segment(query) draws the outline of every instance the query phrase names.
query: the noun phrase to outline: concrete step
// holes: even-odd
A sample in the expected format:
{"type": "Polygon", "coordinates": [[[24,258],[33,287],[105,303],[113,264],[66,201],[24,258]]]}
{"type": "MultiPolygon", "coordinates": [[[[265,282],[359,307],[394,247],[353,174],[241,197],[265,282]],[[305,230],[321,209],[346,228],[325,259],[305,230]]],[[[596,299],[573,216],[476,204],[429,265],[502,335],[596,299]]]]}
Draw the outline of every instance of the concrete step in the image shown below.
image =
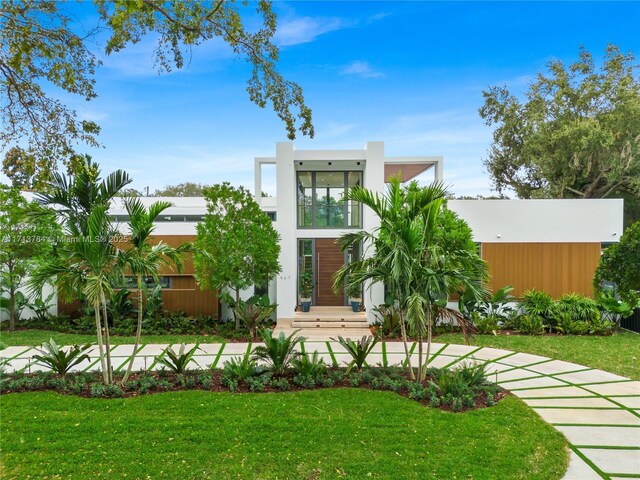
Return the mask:
{"type": "Polygon", "coordinates": [[[352,321],[328,321],[324,319],[320,320],[297,320],[297,319],[292,322],[292,328],[335,328],[364,329],[368,329],[368,324],[366,320],[352,321]]]}
{"type": "Polygon", "coordinates": [[[307,315],[308,316],[295,316],[291,321],[298,322],[309,322],[307,321],[316,322],[345,322],[354,323],[363,322],[367,323],[367,319],[366,316],[348,317],[350,316],[331,315],[329,316],[325,315],[316,317],[307,315]]]}

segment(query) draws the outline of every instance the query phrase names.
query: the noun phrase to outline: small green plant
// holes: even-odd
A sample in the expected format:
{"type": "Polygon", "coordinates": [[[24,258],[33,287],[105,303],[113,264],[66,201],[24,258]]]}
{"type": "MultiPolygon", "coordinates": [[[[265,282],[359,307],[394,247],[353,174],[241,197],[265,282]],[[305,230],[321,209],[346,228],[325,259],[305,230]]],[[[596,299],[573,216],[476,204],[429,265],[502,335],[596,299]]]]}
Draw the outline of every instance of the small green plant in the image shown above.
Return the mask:
{"type": "MultiPolygon", "coordinates": [[[[451,398],[460,399],[467,395],[471,395],[482,387],[487,383],[487,379],[485,370],[482,364],[475,365],[466,363],[454,369],[443,369],[436,371],[437,384],[441,393],[444,398],[451,398]]],[[[450,404],[447,400],[445,403],[450,404]]]]}
{"type": "Polygon", "coordinates": [[[326,373],[327,367],[323,360],[319,355],[317,351],[314,351],[313,355],[306,354],[300,355],[297,359],[292,360],[291,364],[296,374],[308,375],[317,380],[326,373]]]}
{"type": "Polygon", "coordinates": [[[49,311],[54,305],[53,298],[56,293],[54,289],[48,296],[44,297],[42,296],[42,292],[34,298],[34,299],[28,306],[34,313],[37,320],[41,322],[46,322],[49,316],[49,311]]]}
{"type": "Polygon", "coordinates": [[[261,295],[263,296],[254,295],[248,300],[238,302],[234,307],[235,315],[248,327],[251,338],[255,338],[256,336],[258,327],[269,318],[276,308],[278,304],[272,304],[269,299],[268,295],[261,295]]]}
{"type": "Polygon", "coordinates": [[[494,313],[484,315],[477,311],[471,312],[471,319],[479,334],[495,334],[496,331],[500,329],[498,322],[498,318],[494,313]]]}
{"type": "Polygon", "coordinates": [[[369,336],[364,336],[356,342],[349,338],[345,339],[340,335],[337,340],[333,338],[331,340],[337,341],[340,345],[344,347],[353,360],[348,364],[346,372],[348,373],[355,366],[360,373],[364,365],[369,354],[378,342],[380,339],[369,336]]]}
{"type": "Polygon", "coordinates": [[[532,314],[526,315],[519,315],[513,320],[514,324],[514,328],[517,332],[525,334],[534,335],[539,335],[543,334],[545,329],[545,325],[543,319],[540,315],[532,314]]]}
{"type": "Polygon", "coordinates": [[[313,388],[316,384],[316,379],[312,375],[300,373],[296,373],[293,379],[294,383],[302,388],[313,388]]]}
{"type": "Polygon", "coordinates": [[[380,334],[384,337],[396,337],[400,335],[400,311],[392,304],[383,304],[373,308],[373,310],[378,322],[373,324],[378,328],[380,334]]]}
{"type": "Polygon", "coordinates": [[[179,350],[177,353],[171,348],[167,348],[162,355],[157,356],[155,359],[159,365],[166,367],[171,371],[177,374],[182,374],[186,371],[189,364],[192,361],[198,365],[196,361],[192,359],[199,349],[198,344],[187,351],[186,350],[186,345],[182,343],[179,350]]]}
{"type": "Polygon", "coordinates": [[[300,273],[299,278],[299,292],[301,298],[310,298],[312,294],[313,288],[313,274],[311,269],[305,269],[300,273]]]}
{"type": "Polygon", "coordinates": [[[546,327],[550,330],[556,327],[558,314],[558,308],[554,299],[548,294],[542,291],[532,289],[525,292],[522,297],[521,305],[529,316],[538,317],[542,320],[544,327],[546,327]]]}
{"type": "Polygon", "coordinates": [[[51,370],[60,375],[65,375],[70,369],[90,358],[85,352],[91,347],[91,344],[79,345],[74,345],[66,351],[60,348],[52,338],[49,341],[42,344],[42,348],[36,349],[41,353],[32,357],[42,365],[48,366],[51,370]]]}
{"type": "Polygon", "coordinates": [[[250,377],[245,380],[251,392],[261,392],[265,390],[266,385],[268,382],[268,376],[264,375],[258,375],[260,376],[250,377]]]}
{"type": "Polygon", "coordinates": [[[152,288],[146,287],[144,295],[145,299],[145,313],[144,317],[147,319],[156,319],[162,316],[163,312],[162,286],[159,284],[152,288]]]}
{"type": "Polygon", "coordinates": [[[268,328],[261,331],[261,337],[265,345],[254,347],[253,354],[255,359],[264,361],[270,371],[276,375],[281,375],[285,373],[292,361],[300,356],[300,352],[296,351],[296,347],[304,338],[297,336],[297,330],[287,337],[282,331],[278,337],[273,337],[272,330],[268,328]]]}
{"type": "Polygon", "coordinates": [[[122,389],[119,385],[105,385],[101,383],[95,383],[91,385],[90,391],[92,397],[101,398],[118,398],[123,397],[124,393],[122,389]]]}
{"type": "Polygon", "coordinates": [[[273,388],[283,391],[288,391],[290,388],[290,384],[288,380],[289,379],[282,377],[284,378],[272,379],[270,382],[270,386],[273,388]]]}
{"type": "Polygon", "coordinates": [[[557,308],[560,313],[565,313],[571,316],[572,320],[588,323],[596,322],[600,319],[601,313],[596,301],[578,294],[568,294],[561,296],[557,303],[557,308]]]}
{"type": "Polygon", "coordinates": [[[234,357],[225,363],[222,377],[234,381],[245,381],[249,378],[259,375],[264,371],[264,368],[258,366],[256,360],[252,358],[250,354],[246,353],[243,357],[234,357]]]}

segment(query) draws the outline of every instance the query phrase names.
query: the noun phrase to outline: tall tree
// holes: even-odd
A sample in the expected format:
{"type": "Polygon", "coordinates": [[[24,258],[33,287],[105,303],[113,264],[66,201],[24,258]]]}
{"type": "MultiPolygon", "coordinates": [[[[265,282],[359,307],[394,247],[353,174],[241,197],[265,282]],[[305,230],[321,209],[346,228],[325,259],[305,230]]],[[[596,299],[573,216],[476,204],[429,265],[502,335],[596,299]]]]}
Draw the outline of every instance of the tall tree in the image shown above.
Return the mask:
{"type": "Polygon", "coordinates": [[[154,196],[171,197],[200,197],[204,196],[204,191],[207,185],[193,182],[186,182],[173,185],[167,185],[162,189],[158,189],[154,192],[154,196]]]}
{"type": "Polygon", "coordinates": [[[111,385],[113,378],[111,359],[109,331],[106,308],[106,299],[111,294],[114,277],[120,274],[119,252],[112,242],[115,231],[108,214],[109,203],[131,180],[126,172],[118,170],[102,179],[97,165],[88,160],[87,166],[69,178],[59,173],[55,173],[47,191],[37,195],[39,203],[53,208],[62,225],[66,239],[55,246],[53,254],[32,273],[30,282],[33,288],[40,288],[45,282],[50,282],[58,288],[58,294],[67,300],[83,296],[94,308],[98,346],[104,382],[111,385]]]}
{"type": "Polygon", "coordinates": [[[581,48],[578,61],[567,67],[560,61],[549,62],[549,75],[539,74],[529,87],[524,103],[515,97],[506,86],[495,86],[483,92],[485,102],[479,113],[488,125],[496,125],[490,150],[485,163],[498,192],[511,187],[520,198],[607,198],[624,196],[632,204],[640,203],[640,71],[632,53],[622,54],[617,47],[609,45],[602,66],[597,68],[590,53],[581,48]]]}
{"type": "Polygon", "coordinates": [[[403,189],[398,178],[394,178],[389,182],[387,191],[382,195],[358,186],[349,190],[346,199],[357,201],[370,208],[380,220],[380,226],[372,232],[365,231],[348,233],[340,237],[338,242],[343,250],[362,243],[366,245],[368,256],[360,261],[347,264],[335,274],[333,288],[337,291],[346,283],[347,289],[358,289],[363,284],[370,287],[373,282],[382,282],[396,303],[400,316],[400,324],[408,367],[412,378],[415,374],[411,366],[407,340],[407,326],[418,337],[418,380],[424,380],[430,352],[433,324],[438,315],[444,311],[449,295],[463,291],[473,298],[479,299],[487,295],[483,282],[488,271],[485,262],[478,256],[476,247],[470,237],[470,231],[463,221],[443,210],[446,191],[439,183],[421,189],[415,181],[403,189]],[[423,338],[427,341],[426,358],[423,363],[423,338]],[[445,231],[446,226],[453,232],[445,231]]]}
{"type": "Polygon", "coordinates": [[[594,277],[594,287],[598,292],[602,287],[602,281],[608,281],[616,283],[616,290],[622,299],[633,306],[640,305],[640,221],[626,228],[619,242],[608,247],[602,255],[594,277]]]}
{"type": "MultiPolygon", "coordinates": [[[[204,221],[197,225],[197,238],[194,245],[195,253],[194,258],[196,278],[202,287],[221,291],[229,289],[235,293],[235,299],[227,301],[235,306],[240,304],[240,290],[256,285],[267,284],[281,269],[278,259],[280,252],[279,237],[268,215],[261,210],[250,191],[243,187],[236,188],[225,182],[206,189],[207,211],[204,221]]],[[[240,328],[240,318],[236,314],[236,329],[240,328]]]]}
{"type": "Polygon", "coordinates": [[[29,272],[40,261],[50,254],[53,244],[61,232],[53,214],[42,212],[40,207],[34,202],[27,201],[20,192],[16,189],[0,185],[0,293],[8,293],[9,309],[9,329],[13,330],[15,326],[15,315],[16,295],[29,272]]]}
{"type": "MultiPolygon", "coordinates": [[[[67,159],[78,143],[96,147],[100,128],[95,122],[81,118],[58,98],[60,93],[76,95],[88,101],[96,97],[94,74],[99,62],[86,39],[95,35],[98,25],[81,35],[76,34],[85,27],[74,24],[75,17],[61,7],[63,2],[52,0],[15,0],[3,2],[0,8],[0,93],[2,97],[2,130],[0,134],[0,149],[25,143],[27,152],[42,160],[48,168],[36,164],[36,173],[41,175],[41,170],[55,170],[57,162],[67,159]],[[59,90],[53,94],[50,88],[51,84],[59,90]]],[[[246,87],[250,100],[261,108],[269,105],[284,123],[289,138],[294,139],[297,131],[313,137],[312,115],[299,85],[284,78],[276,69],[280,51],[272,42],[277,26],[276,17],[268,0],[260,0],[255,6],[263,25],[254,32],[245,27],[242,18],[250,13],[247,5],[233,0],[199,1],[139,0],[94,0],[98,14],[111,33],[105,48],[107,55],[117,52],[149,35],[158,40],[154,53],[159,71],[181,68],[192,47],[216,38],[222,39],[238,57],[247,61],[253,67],[246,87]]]]}
{"type": "Polygon", "coordinates": [[[154,221],[161,213],[173,204],[166,202],[155,202],[147,209],[138,198],[127,198],[124,203],[129,217],[128,226],[130,247],[123,252],[122,259],[128,271],[136,277],[137,303],[137,325],[135,342],[132,355],[128,361],[127,371],[122,380],[123,386],[131,374],[141,337],[143,316],[143,277],[150,276],[157,279],[161,266],[176,267],[180,273],[183,267],[182,254],[190,248],[188,244],[175,248],[161,241],[153,246],[150,242],[150,236],[155,228],[154,221]]]}

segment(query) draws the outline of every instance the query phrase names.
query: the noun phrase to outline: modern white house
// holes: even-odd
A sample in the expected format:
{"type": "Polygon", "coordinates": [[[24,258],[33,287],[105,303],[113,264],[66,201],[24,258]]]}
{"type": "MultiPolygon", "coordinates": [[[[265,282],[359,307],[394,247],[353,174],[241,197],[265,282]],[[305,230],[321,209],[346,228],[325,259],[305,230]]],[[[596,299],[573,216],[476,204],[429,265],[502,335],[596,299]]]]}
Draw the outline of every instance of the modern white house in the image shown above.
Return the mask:
{"type": "MultiPolygon", "coordinates": [[[[435,156],[387,157],[383,141],[368,142],[361,150],[297,150],[291,142],[276,143],[275,156],[255,158],[255,198],[272,219],[281,239],[281,271],[269,287],[270,298],[278,304],[277,317],[279,325],[284,328],[329,326],[338,328],[357,327],[363,330],[376,319],[372,308],[384,302],[383,285],[377,284],[365,289],[363,312],[348,314],[348,297],[342,292],[336,295],[331,288],[333,275],[342,265],[367,252],[366,247],[343,253],[334,241],[344,233],[363,229],[371,231],[379,225],[374,213],[354,202],[342,201],[347,189],[357,185],[382,193],[391,175],[399,175],[404,182],[419,177],[422,183],[443,179],[443,158],[435,156]],[[312,306],[309,313],[300,312],[299,275],[304,271],[310,271],[313,279],[312,306]],[[275,171],[275,196],[263,196],[263,170],[268,166],[275,171]]],[[[541,289],[556,297],[566,293],[592,294],[592,278],[603,248],[618,241],[623,229],[623,199],[599,199],[595,200],[448,200],[448,206],[470,225],[482,256],[490,266],[491,279],[490,286],[495,289],[512,284],[517,295],[530,288],[541,289]]],[[[163,296],[166,308],[183,310],[192,316],[201,313],[230,318],[230,313],[220,306],[215,292],[201,291],[194,278],[193,265],[187,261],[184,272],[162,271],[163,296]]],[[[196,226],[206,213],[206,203],[203,197],[142,197],[144,205],[165,199],[174,204],[158,219],[154,237],[175,246],[195,238],[196,226]]],[[[110,212],[116,221],[126,221],[126,213],[121,202],[114,202],[110,212]]],[[[77,306],[58,303],[58,311],[72,312],[77,306]]],[[[252,289],[244,293],[247,297],[254,293],[252,289]]]]}
{"type": "MultiPolygon", "coordinates": [[[[385,155],[384,142],[369,142],[360,150],[297,150],[291,142],[277,143],[275,156],[255,158],[255,194],[263,209],[271,214],[281,238],[281,271],[276,280],[275,295],[278,306],[278,322],[296,327],[330,325],[335,328],[350,325],[347,312],[348,298],[344,293],[336,295],[331,289],[331,277],[339,267],[368,251],[341,252],[335,241],[342,233],[362,229],[370,231],[380,225],[374,214],[355,202],[341,201],[348,188],[358,185],[379,192],[385,191],[385,184],[392,175],[399,175],[404,183],[426,172],[427,181],[443,179],[443,158],[435,156],[407,157],[389,157],[385,155]],[[299,312],[300,297],[298,285],[299,274],[308,268],[313,274],[312,310],[309,315],[299,312]],[[276,197],[262,197],[262,171],[264,165],[276,165],[276,197]],[[330,307],[344,307],[336,310],[330,307]]],[[[529,288],[541,288],[556,296],[573,292],[591,295],[591,281],[603,246],[617,241],[622,232],[623,202],[620,198],[593,200],[450,200],[447,205],[469,224],[483,256],[492,269],[492,286],[496,289],[509,284],[515,286],[517,294],[529,288]]],[[[364,305],[368,324],[375,321],[373,307],[384,302],[384,286],[377,284],[365,288],[364,305]]]]}

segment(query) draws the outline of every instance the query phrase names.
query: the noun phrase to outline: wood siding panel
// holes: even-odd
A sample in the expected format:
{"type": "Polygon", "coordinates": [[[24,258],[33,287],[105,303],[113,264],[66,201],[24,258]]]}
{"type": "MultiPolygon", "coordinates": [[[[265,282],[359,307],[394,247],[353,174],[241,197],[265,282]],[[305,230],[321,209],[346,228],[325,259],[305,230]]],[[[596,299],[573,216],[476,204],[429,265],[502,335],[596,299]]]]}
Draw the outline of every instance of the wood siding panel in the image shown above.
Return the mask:
{"type": "Polygon", "coordinates": [[[510,284],[515,288],[514,295],[519,296],[525,291],[533,288],[542,290],[557,298],[566,293],[578,293],[592,297],[592,279],[600,258],[601,244],[595,243],[482,243],[482,257],[489,263],[491,276],[490,286],[493,291],[510,284]]]}
{"type": "Polygon", "coordinates": [[[332,290],[333,276],[336,271],[344,265],[344,254],[336,243],[336,239],[315,239],[316,259],[319,260],[318,275],[316,279],[316,298],[315,305],[322,306],[345,306],[345,301],[343,292],[336,296],[332,290]]]}
{"type": "MultiPolygon", "coordinates": [[[[172,311],[183,310],[187,315],[194,316],[200,314],[218,316],[218,300],[215,292],[199,290],[194,277],[194,267],[191,253],[183,256],[184,269],[179,274],[176,268],[162,267],[159,273],[160,276],[170,276],[172,288],[163,290],[163,300],[165,310],[172,311]]],[[[185,243],[192,242],[196,239],[196,235],[163,235],[159,236],[151,236],[149,240],[150,244],[154,245],[161,241],[173,247],[177,247],[185,243]]],[[[76,302],[68,304],[58,300],[58,312],[77,316],[80,303],[76,302]]],[[[127,242],[115,245],[121,249],[127,249],[127,242]]]]}

